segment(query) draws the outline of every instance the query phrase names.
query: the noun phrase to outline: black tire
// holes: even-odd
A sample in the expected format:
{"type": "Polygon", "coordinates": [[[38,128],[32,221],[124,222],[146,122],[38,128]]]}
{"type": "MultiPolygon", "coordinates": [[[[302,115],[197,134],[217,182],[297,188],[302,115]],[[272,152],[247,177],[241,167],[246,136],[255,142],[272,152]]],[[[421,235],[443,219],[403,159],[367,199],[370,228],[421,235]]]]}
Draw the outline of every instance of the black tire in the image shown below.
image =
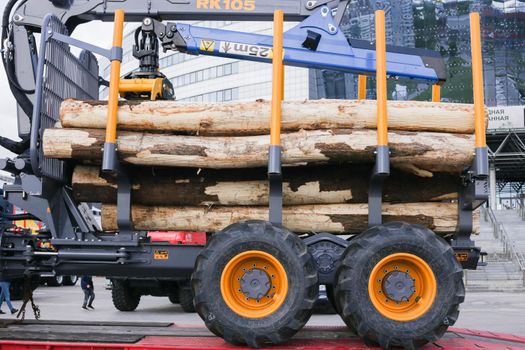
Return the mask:
{"type": "Polygon", "coordinates": [[[446,332],[447,328],[456,322],[459,312],[458,307],[464,300],[465,291],[462,278],[463,270],[457,261],[449,244],[425,227],[396,222],[370,228],[352,241],[345,254],[337,273],[336,300],[343,320],[369,343],[375,343],[386,349],[397,346],[407,349],[414,349],[439,338],[446,332]],[[368,291],[369,278],[375,265],[385,257],[397,253],[410,253],[424,260],[434,273],[437,289],[435,298],[429,309],[418,318],[403,322],[383,316],[373,305],[368,291]]]}
{"type": "Polygon", "coordinates": [[[191,288],[189,281],[188,283],[183,283],[179,285],[178,292],[178,299],[181,306],[184,312],[190,313],[194,313],[196,310],[195,311],[193,292],[191,288]]]}
{"type": "Polygon", "coordinates": [[[168,297],[169,301],[173,304],[179,304],[179,298],[178,293],[173,293],[175,294],[169,294],[168,297]]]}
{"type": "Polygon", "coordinates": [[[78,281],[78,276],[74,275],[70,275],[72,276],[64,276],[63,279],[63,283],[61,283],[65,286],[75,286],[78,281]]]}
{"type": "Polygon", "coordinates": [[[134,311],[138,306],[140,302],[141,295],[128,286],[127,282],[123,280],[112,280],[112,286],[113,284],[112,293],[112,300],[114,305],[117,310],[127,312],[134,311]]]}
{"type": "Polygon", "coordinates": [[[62,286],[64,281],[64,277],[59,275],[52,277],[48,277],[46,280],[48,286],[57,287],[62,286]]]}
{"type": "Polygon", "coordinates": [[[246,344],[251,347],[260,347],[266,344],[279,344],[285,342],[304,326],[310,317],[318,295],[317,273],[313,259],[301,239],[288,230],[274,226],[264,221],[246,221],[236,223],[213,235],[208,245],[198,256],[191,282],[196,309],[210,331],[233,344],[246,344]],[[237,255],[248,250],[258,250],[272,255],[284,268],[288,281],[288,290],[283,303],[272,313],[264,317],[256,318],[243,317],[233,311],[225,302],[221,291],[220,282],[222,273],[227,263],[237,255]]]}

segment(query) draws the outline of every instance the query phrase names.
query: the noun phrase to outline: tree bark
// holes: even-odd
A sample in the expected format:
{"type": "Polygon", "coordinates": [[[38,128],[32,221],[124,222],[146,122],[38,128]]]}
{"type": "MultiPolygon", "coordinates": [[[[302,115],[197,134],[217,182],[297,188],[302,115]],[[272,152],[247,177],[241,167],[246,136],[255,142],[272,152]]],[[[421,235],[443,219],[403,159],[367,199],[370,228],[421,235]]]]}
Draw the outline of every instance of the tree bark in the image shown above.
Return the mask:
{"type": "MultiPolygon", "coordinates": [[[[132,176],[132,198],[134,204],[200,206],[204,205],[249,206],[268,205],[268,185],[266,168],[218,170],[209,170],[162,168],[133,168],[130,172],[132,176]]],[[[283,205],[358,203],[366,203],[371,166],[363,165],[327,165],[315,167],[288,167],[283,169],[283,205]]],[[[424,178],[394,170],[385,182],[383,192],[385,202],[418,202],[437,201],[457,199],[458,195],[459,177],[451,174],[437,173],[431,178],[424,178]]],[[[79,202],[116,203],[117,191],[117,182],[114,176],[101,172],[99,167],[78,166],[74,169],[72,180],[74,198],[79,202]]]]}
{"type": "MultiPolygon", "coordinates": [[[[259,101],[252,102],[206,103],[185,103],[170,101],[121,102],[118,115],[118,130],[159,131],[196,135],[256,135],[269,133],[270,101],[259,101]]],[[[284,101],[282,109],[282,131],[287,132],[300,130],[329,129],[376,128],[376,100],[308,100],[306,101],[284,101]]],[[[389,128],[393,130],[446,132],[453,133],[474,133],[473,105],[469,104],[460,104],[410,101],[388,101],[388,110],[389,128]]],[[[107,115],[107,102],[66,100],[62,104],[60,114],[63,127],[70,128],[105,128],[107,115]]]]}
{"type": "MultiPolygon", "coordinates": [[[[212,206],[211,208],[201,207],[167,206],[137,206],[132,207],[132,219],[135,230],[149,230],[200,231],[213,232],[218,231],[233,223],[244,220],[268,220],[268,207],[245,207],[241,206],[229,207],[212,206]]],[[[287,206],[283,208],[283,225],[294,232],[327,232],[340,234],[347,233],[359,233],[367,229],[368,204],[327,204],[318,205],[287,206]]],[[[458,213],[456,203],[409,203],[405,204],[384,204],[383,209],[383,222],[400,221],[423,225],[437,233],[442,234],[452,233],[456,230],[458,213]]],[[[102,225],[104,230],[116,230],[116,205],[107,204],[102,206],[102,225]]]]}
{"type": "MultiPolygon", "coordinates": [[[[236,137],[205,137],[157,134],[121,131],[118,136],[117,145],[120,158],[124,162],[137,165],[218,168],[245,168],[266,166],[269,140],[268,135],[236,137]]],[[[410,171],[420,176],[432,176],[433,172],[459,173],[473,161],[473,135],[420,132],[391,132],[388,134],[392,166],[410,171]]],[[[372,163],[375,158],[376,131],[370,130],[316,130],[282,134],[281,141],[283,150],[282,163],[292,165],[334,162],[365,163],[372,163]]],[[[46,129],[44,133],[43,146],[45,156],[51,158],[100,159],[106,131],[98,129],[46,129]]]]}

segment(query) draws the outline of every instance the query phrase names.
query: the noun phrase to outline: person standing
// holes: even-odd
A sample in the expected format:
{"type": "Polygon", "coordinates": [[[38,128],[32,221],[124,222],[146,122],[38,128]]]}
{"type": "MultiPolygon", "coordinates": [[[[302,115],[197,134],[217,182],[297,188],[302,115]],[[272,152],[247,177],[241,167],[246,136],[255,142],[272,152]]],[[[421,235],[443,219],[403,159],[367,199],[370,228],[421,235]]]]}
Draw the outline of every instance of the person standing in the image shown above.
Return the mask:
{"type": "Polygon", "coordinates": [[[4,277],[0,277],[0,290],[1,288],[0,295],[0,314],[4,314],[6,313],[1,310],[1,306],[2,306],[4,301],[5,301],[11,313],[11,314],[15,314],[19,310],[15,308],[12,305],[10,297],[10,289],[11,281],[8,279],[4,277]]]}
{"type": "Polygon", "coordinates": [[[95,310],[92,304],[95,298],[94,288],[93,281],[91,277],[92,276],[82,276],[81,281],[81,287],[84,293],[84,301],[82,307],[82,309],[88,310],[88,308],[95,310]]]}

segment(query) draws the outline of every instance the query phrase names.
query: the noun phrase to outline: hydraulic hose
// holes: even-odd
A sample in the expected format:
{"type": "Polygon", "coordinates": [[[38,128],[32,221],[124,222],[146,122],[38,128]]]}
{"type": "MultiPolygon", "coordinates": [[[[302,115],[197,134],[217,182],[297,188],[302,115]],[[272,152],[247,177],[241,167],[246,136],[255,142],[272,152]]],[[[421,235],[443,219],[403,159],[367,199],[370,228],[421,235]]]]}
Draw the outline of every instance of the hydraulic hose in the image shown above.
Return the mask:
{"type": "MultiPolygon", "coordinates": [[[[33,109],[33,104],[25,94],[31,94],[35,92],[34,90],[25,89],[20,86],[18,82],[14,73],[14,64],[6,59],[2,58],[2,60],[11,90],[17,102],[21,107],[25,114],[31,117],[33,109]]],[[[3,45],[4,41],[8,38],[8,31],[10,18],[10,14],[18,0],[9,0],[4,10],[2,18],[2,23],[1,40],[3,45]]]]}

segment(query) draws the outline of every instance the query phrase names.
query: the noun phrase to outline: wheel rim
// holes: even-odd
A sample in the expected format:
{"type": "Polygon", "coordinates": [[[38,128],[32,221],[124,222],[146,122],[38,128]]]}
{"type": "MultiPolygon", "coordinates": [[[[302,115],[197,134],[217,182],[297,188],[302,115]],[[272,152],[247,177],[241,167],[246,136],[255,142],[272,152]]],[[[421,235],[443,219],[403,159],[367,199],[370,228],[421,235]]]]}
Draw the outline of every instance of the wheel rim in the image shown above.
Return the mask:
{"type": "Polygon", "coordinates": [[[233,257],[227,264],[222,272],[220,285],[222,297],[230,309],[242,317],[251,318],[263,318],[273,313],[282,305],[286,298],[288,291],[288,280],[286,272],[282,264],[272,255],[263,251],[251,250],[239,254],[233,257]]]}
{"type": "Polygon", "coordinates": [[[433,304],[437,291],[437,285],[434,273],[429,265],[422,259],[415,255],[407,253],[395,253],[384,258],[375,265],[370,275],[368,287],[369,295],[373,305],[383,316],[396,321],[410,321],[419,318],[429,310],[433,304]]]}
{"type": "Polygon", "coordinates": [[[63,282],[63,276],[55,276],[55,280],[57,284],[62,284],[63,282]]]}

